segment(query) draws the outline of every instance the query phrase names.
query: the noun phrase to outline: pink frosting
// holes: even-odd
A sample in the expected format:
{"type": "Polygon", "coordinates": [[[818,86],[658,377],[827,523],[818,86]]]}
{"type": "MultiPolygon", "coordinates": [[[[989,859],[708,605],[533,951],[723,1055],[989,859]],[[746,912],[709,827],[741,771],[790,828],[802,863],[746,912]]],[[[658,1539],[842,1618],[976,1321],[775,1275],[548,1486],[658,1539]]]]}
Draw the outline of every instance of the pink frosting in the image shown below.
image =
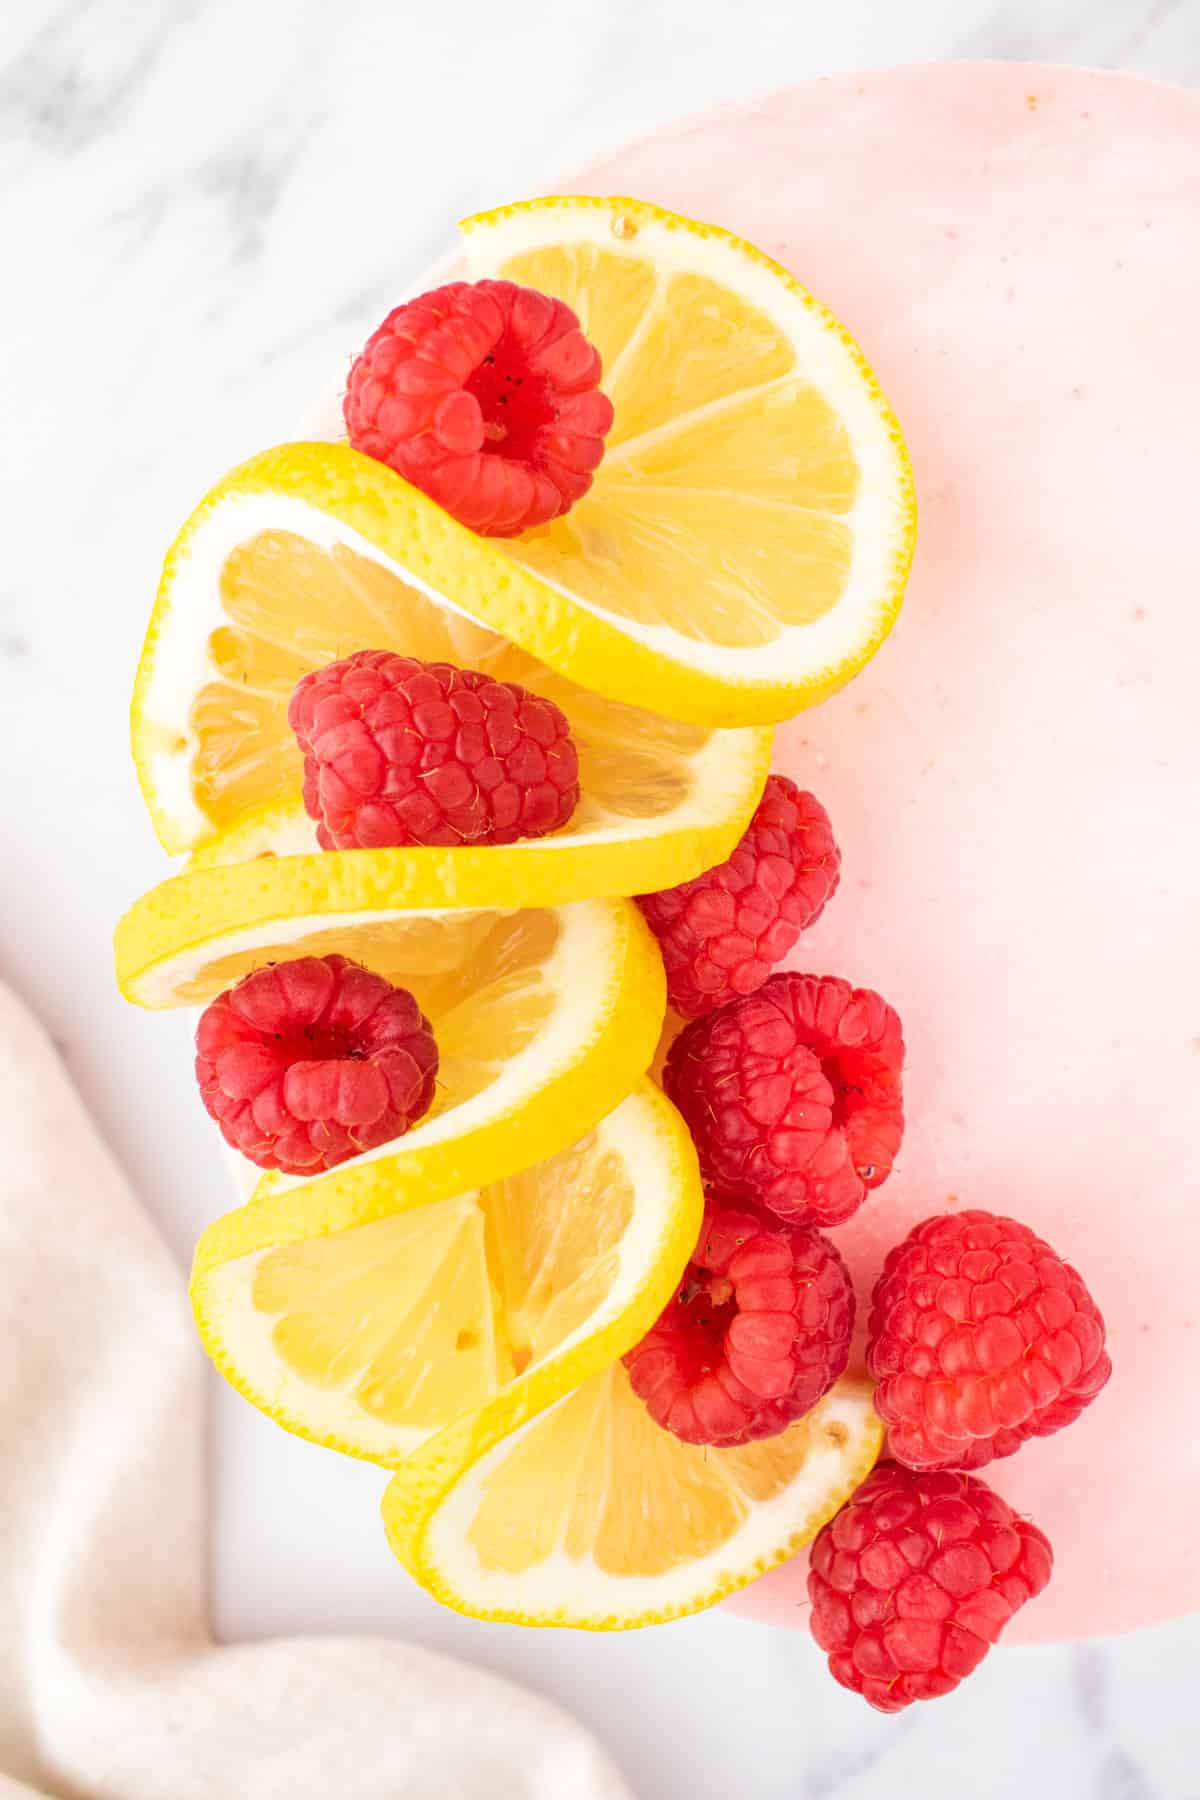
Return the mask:
{"type": "MultiPolygon", "coordinates": [[[[920,490],[921,540],[906,607],[891,642],[849,690],[780,732],[778,763],[828,804],[844,853],[843,887],[797,964],[876,987],[901,1011],[909,1044],[908,1131],[897,1174],[838,1239],[857,1272],[862,1312],[884,1250],[920,1218],[945,1207],[983,1206],[1026,1220],[1081,1269],[1108,1319],[1115,1378],[1078,1425],[991,1468],[988,1479],[1051,1535],[1057,1568],[1048,1592],[1014,1621],[1011,1639],[1059,1638],[1125,1629],[1198,1607],[1200,1276],[1200,745],[1200,231],[1200,99],[1183,91],[1115,76],[1007,65],[943,66],[831,78],[682,125],[591,168],[586,189],[634,194],[733,228],[777,256],[829,303],[858,336],[904,423],[920,490]]],[[[779,1625],[805,1622],[801,1558],[740,1595],[738,1609],[779,1625]]]]}

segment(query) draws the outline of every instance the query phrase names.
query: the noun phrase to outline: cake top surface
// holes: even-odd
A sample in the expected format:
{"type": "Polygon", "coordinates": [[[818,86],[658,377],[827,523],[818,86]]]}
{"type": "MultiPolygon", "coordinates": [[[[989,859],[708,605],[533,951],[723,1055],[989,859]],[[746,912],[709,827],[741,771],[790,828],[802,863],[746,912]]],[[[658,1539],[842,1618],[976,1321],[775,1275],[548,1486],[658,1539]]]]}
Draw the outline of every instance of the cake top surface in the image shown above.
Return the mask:
{"type": "MultiPolygon", "coordinates": [[[[851,688],[781,731],[777,763],[827,804],[844,851],[843,890],[793,962],[877,988],[901,1011],[908,1041],[908,1134],[895,1177],[838,1237],[865,1292],[888,1244],[937,1208],[977,1206],[1023,1218],[1082,1269],[1108,1320],[1115,1375],[1101,1402],[1070,1431],[996,1467],[994,1486],[1049,1533],[1058,1561],[1050,1590],[1014,1622],[1011,1638],[1060,1638],[1126,1629],[1200,1606],[1200,1560],[1191,1523],[1200,1504],[1200,1441],[1183,1414],[1200,1332],[1195,1118],[1200,1110],[1200,962],[1194,944],[1199,879],[1197,696],[1200,682],[1195,481],[1200,462],[1200,340],[1193,329],[1200,257],[1193,199],[1200,176],[1200,100],[1184,91],[1113,75],[998,64],[934,66],[834,77],[686,122],[593,165],[583,190],[634,194],[737,230],[778,258],[838,312],[863,345],[904,425],[916,473],[922,526],[909,597],[892,640],[851,688]]],[[[741,1596],[740,1608],[781,1623],[803,1623],[803,1567],[794,1563],[741,1596]]]]}

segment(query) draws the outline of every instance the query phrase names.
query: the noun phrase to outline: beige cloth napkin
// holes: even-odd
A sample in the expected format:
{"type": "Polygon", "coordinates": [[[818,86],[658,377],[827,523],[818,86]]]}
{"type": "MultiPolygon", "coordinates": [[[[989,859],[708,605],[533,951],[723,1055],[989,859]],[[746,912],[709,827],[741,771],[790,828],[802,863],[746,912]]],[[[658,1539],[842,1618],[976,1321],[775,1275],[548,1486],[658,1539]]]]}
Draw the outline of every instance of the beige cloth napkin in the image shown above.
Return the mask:
{"type": "Polygon", "coordinates": [[[0,1204],[0,1800],[43,1794],[77,1800],[515,1800],[631,1800],[615,1768],[580,1728],[549,1704],[502,1681],[426,1651],[386,1641],[318,1638],[224,1647],[213,1644],[206,1621],[202,1358],[195,1342],[179,1271],[97,1136],[43,1031],[11,993],[0,986],[0,1140],[5,1148],[0,1204]]]}

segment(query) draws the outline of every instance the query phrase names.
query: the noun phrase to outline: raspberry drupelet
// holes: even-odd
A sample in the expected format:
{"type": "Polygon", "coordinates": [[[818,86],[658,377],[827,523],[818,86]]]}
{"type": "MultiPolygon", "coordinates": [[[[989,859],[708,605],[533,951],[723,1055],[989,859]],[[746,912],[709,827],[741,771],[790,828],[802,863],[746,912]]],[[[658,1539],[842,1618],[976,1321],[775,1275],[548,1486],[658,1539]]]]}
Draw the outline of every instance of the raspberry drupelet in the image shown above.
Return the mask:
{"type": "Polygon", "coordinates": [[[411,845],[507,844],[556,831],[569,822],[579,799],[578,758],[567,720],[554,702],[482,673],[382,651],[364,650],[303,677],[292,695],[288,717],[304,757],[304,800],[323,848],[339,850],[411,845]]]}
{"type": "Polygon", "coordinates": [[[228,1143],[260,1167],[300,1175],[317,1174],[402,1135],[428,1111],[434,1096],[439,1056],[432,1031],[412,994],[340,955],[304,957],[255,970],[207,1006],[197,1026],[195,1070],[202,1100],[228,1143]]]}
{"type": "Polygon", "coordinates": [[[813,1637],[826,1653],[834,1678],[882,1712],[899,1712],[912,1703],[948,1694],[977,1667],[1016,1611],[1048,1585],[1054,1560],[1047,1537],[979,1479],[960,1473],[917,1473],[887,1462],[877,1467],[812,1544],[808,1582],[813,1637]]]}
{"type": "Polygon", "coordinates": [[[673,1299],[647,1335],[624,1357],[632,1385],[657,1423],[685,1442],[730,1447],[777,1434],[812,1409],[845,1369],[856,1307],[848,1270],[834,1246],[820,1233],[709,1197],[698,1245],[673,1299]]]}
{"type": "Polygon", "coordinates": [[[900,1019],[878,994],[837,979],[786,972],[771,977],[755,994],[731,1002],[687,1026],[672,1045],[664,1065],[663,1086],[690,1126],[706,1182],[729,1199],[752,1201],[787,1219],[827,1227],[846,1221],[890,1172],[903,1135],[902,1078],[904,1047],[900,1019]]]}
{"type": "Polygon", "coordinates": [[[667,973],[670,1004],[684,1018],[696,1018],[734,998],[756,991],[820,915],[837,886],[841,860],[828,816],[818,801],[783,775],[771,774],[753,818],[729,859],[681,886],[638,898],[640,906],[660,944],[667,973]]]}
{"type": "Polygon", "coordinates": [[[1103,1319],[1080,1275],[1027,1227],[1007,1218],[976,1210],[934,1217],[919,1225],[888,1254],[873,1293],[867,1362],[878,1383],[875,1406],[888,1427],[890,1453],[900,1462],[917,1469],[974,1469],[1012,1453],[1031,1437],[1050,1435],[1075,1420],[1104,1385],[1111,1372],[1103,1319]]]}
{"type": "Polygon", "coordinates": [[[484,535],[512,536],[560,516],[586,493],[604,453],[604,438],[614,420],[611,403],[599,389],[601,361],[571,309],[561,301],[508,281],[454,282],[395,308],[370,338],[350,369],[343,410],[351,446],[385,463],[471,529],[484,535]]]}

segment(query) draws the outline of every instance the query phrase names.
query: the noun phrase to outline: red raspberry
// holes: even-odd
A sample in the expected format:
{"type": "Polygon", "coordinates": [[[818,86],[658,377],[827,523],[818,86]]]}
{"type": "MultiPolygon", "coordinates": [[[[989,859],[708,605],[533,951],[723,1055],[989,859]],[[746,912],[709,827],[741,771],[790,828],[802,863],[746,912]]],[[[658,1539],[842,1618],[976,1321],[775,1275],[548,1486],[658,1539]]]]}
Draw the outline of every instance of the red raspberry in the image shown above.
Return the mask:
{"type": "Polygon", "coordinates": [[[670,1003],[685,1018],[695,1018],[736,997],[754,992],[795,944],[801,932],[816,921],[839,882],[840,858],[827,813],[813,795],[802,791],[786,776],[770,775],[751,823],[728,860],[695,879],[666,891],[640,897],[638,902],[659,942],[667,972],[670,1003]]]}
{"type": "Polygon", "coordinates": [[[1047,1537],[980,1480],[966,1474],[916,1473],[886,1462],[878,1467],[813,1542],[810,1561],[811,1628],[835,1678],[883,1712],[893,1712],[952,1691],[978,1665],[1016,1611],[1045,1588],[1052,1572],[1053,1556],[1047,1537]]]}
{"type": "Polygon", "coordinates": [[[912,1468],[977,1468],[1017,1450],[1029,1437],[1049,1435],[1074,1421],[1105,1384],[1111,1372],[1103,1320],[1079,1274],[1026,1226],[981,1210],[926,1219],[889,1253],[873,1293],[867,1361],[878,1382],[876,1408],[889,1427],[890,1454],[912,1468]]]}
{"type": "Polygon", "coordinates": [[[892,1008],[871,990],[854,989],[844,980],[786,972],[771,977],[756,994],[733,1001],[687,1026],[672,1045],[664,1068],[663,1085],[692,1130],[705,1180],[726,1198],[760,1203],[784,1218],[826,1227],[844,1222],[890,1173],[903,1133],[901,1078],[904,1050],[900,1020],[892,1008]]]}
{"type": "Polygon", "coordinates": [[[339,955],[303,957],[254,971],[206,1007],[197,1029],[196,1074],[203,1102],[229,1144],[261,1167],[308,1175],[323,1172],[359,1153],[399,1137],[427,1112],[434,1095],[438,1054],[432,1031],[411,993],[339,955]]]}
{"type": "Polygon", "coordinates": [[[817,1232],[767,1217],[750,1208],[734,1208],[715,1201],[707,1206],[699,1244],[673,1298],[651,1331],[625,1358],[634,1390],[643,1398],[654,1421],[686,1442],[730,1446],[777,1434],[812,1409],[846,1368],[856,1303],[850,1278],[836,1247],[817,1232]]]}
{"type": "Polygon", "coordinates": [[[305,757],[304,800],[324,849],[347,849],[410,845],[506,844],[555,831],[568,823],[579,799],[578,762],[567,719],[554,702],[477,672],[381,651],[365,650],[303,677],[292,694],[288,717],[305,757]]]}
{"type": "Polygon", "coordinates": [[[352,447],[384,462],[476,532],[510,537],[565,513],[590,488],[613,418],[612,404],[599,389],[602,362],[568,306],[533,289],[491,280],[446,285],[394,309],[370,338],[350,370],[343,411],[352,447]]]}

